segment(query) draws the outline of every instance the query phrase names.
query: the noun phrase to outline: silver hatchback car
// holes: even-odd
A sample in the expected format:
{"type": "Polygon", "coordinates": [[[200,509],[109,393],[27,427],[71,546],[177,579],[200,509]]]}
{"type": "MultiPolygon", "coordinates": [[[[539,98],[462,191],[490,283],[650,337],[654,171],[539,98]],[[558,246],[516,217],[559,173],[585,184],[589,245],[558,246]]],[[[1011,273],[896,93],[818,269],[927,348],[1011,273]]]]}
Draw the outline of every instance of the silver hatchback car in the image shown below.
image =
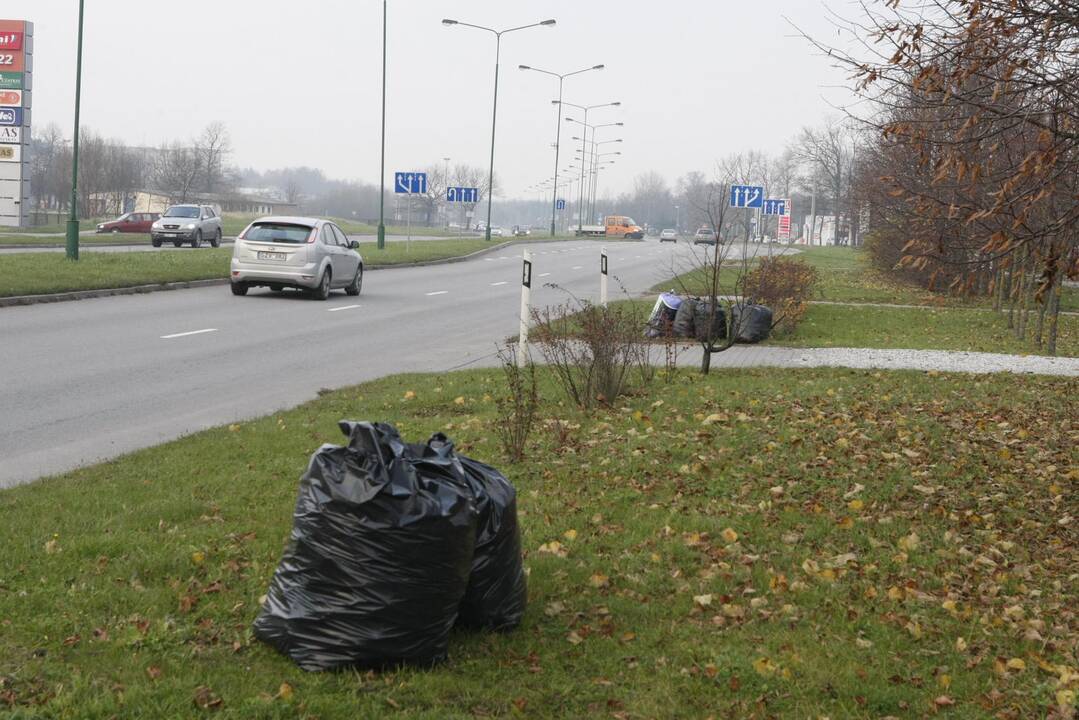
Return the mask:
{"type": "Polygon", "coordinates": [[[253,222],[236,238],[231,263],[231,290],[234,295],[245,295],[251,286],[267,286],[275,292],[289,287],[312,291],[317,299],[326,300],[333,288],[344,289],[348,295],[359,295],[362,287],[364,264],[362,256],[357,252],[358,242],[352,241],[332,222],[315,218],[293,217],[264,217],[253,222]]]}

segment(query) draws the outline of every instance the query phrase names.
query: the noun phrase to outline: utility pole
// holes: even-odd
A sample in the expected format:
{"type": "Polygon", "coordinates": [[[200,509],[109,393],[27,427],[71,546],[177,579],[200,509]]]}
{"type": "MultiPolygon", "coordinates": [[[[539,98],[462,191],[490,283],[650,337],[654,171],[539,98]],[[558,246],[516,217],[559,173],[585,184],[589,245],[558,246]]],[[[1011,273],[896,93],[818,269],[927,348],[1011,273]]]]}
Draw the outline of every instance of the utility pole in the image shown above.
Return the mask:
{"type": "Polygon", "coordinates": [[[816,200],[817,188],[816,177],[813,178],[811,197],[811,207],[810,214],[811,220],[809,237],[807,239],[807,244],[812,245],[814,244],[814,238],[816,227],[816,200]]]}
{"type": "Polygon", "coordinates": [[[78,171],[80,128],[81,82],[83,43],[84,11],[84,0],[80,0],[79,7],[78,37],[77,46],[77,66],[73,144],[72,188],[69,217],[66,228],[66,259],[77,261],[79,257],[78,183],[78,171]]]}
{"type": "Polygon", "coordinates": [[[385,138],[386,116],[386,78],[387,0],[383,0],[383,46],[382,69],[382,102],[381,135],[380,193],[379,204],[379,223],[377,233],[377,249],[385,249],[384,199],[385,195],[385,138]]]}

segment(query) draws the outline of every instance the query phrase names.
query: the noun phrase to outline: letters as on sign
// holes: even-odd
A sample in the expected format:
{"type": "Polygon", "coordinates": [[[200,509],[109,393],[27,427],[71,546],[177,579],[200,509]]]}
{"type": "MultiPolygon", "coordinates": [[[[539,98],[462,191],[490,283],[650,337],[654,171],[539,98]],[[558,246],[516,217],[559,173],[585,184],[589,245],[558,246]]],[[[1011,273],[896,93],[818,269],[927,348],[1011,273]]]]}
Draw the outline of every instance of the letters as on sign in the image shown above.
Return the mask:
{"type": "Polygon", "coordinates": [[[0,162],[21,162],[21,145],[0,145],[0,162]]]}
{"type": "Polygon", "coordinates": [[[0,32],[0,50],[21,50],[23,46],[23,33],[19,32],[0,32]]]}
{"type": "Polygon", "coordinates": [[[9,144],[17,144],[21,143],[21,127],[4,127],[0,126],[0,143],[9,144]]]}

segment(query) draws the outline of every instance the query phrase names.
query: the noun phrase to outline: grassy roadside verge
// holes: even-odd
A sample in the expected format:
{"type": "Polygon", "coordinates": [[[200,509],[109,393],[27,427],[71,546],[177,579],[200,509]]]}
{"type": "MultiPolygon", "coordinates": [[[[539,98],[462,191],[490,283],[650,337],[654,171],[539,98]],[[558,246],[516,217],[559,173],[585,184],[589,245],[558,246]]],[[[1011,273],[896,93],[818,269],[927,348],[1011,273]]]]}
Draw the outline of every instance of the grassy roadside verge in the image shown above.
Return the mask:
{"type": "MultiPolygon", "coordinates": [[[[77,263],[70,262],[60,253],[27,252],[0,256],[0,297],[135,286],[148,284],[222,278],[228,277],[232,248],[203,248],[180,251],[114,253],[84,253],[77,263]]],[[[447,239],[416,242],[406,249],[406,243],[388,243],[381,252],[374,243],[361,243],[359,250],[369,268],[445,259],[477,252],[498,243],[488,243],[482,239],[447,239]]]]}
{"type": "Polygon", "coordinates": [[[217,717],[421,718],[526,717],[950,717],[1040,717],[1075,689],[1076,575],[1074,494],[1078,481],[1073,379],[959,376],[826,370],[773,372],[761,370],[677,378],[615,408],[586,415],[565,407],[545,381],[541,424],[524,464],[502,464],[491,431],[498,372],[477,371],[440,376],[400,376],[333,393],[291,411],[203,433],[27,487],[0,492],[5,552],[0,558],[0,699],[23,717],[192,716],[198,699],[220,699],[217,717]],[[448,665],[424,672],[306,674],[251,638],[248,628],[288,535],[298,477],[319,442],[341,440],[333,424],[341,418],[393,420],[408,438],[445,430],[465,453],[500,465],[518,488],[531,603],[523,628],[509,636],[455,636],[448,665]]]}
{"type": "MultiPolygon", "coordinates": [[[[146,234],[129,233],[117,234],[105,233],[107,234],[80,235],[79,240],[80,246],[99,244],[136,243],[150,245],[150,236],[146,234]]],[[[3,233],[0,237],[0,247],[22,245],[63,246],[65,242],[64,236],[50,235],[20,234],[7,235],[3,233]]]]}
{"type": "MultiPolygon", "coordinates": [[[[1022,354],[1038,352],[1032,340],[1018,341],[1008,328],[1004,316],[989,311],[992,303],[983,298],[967,298],[929,293],[921,288],[892,282],[871,270],[858,250],[835,248],[806,248],[796,256],[815,266],[819,273],[819,283],[814,299],[854,305],[811,305],[802,324],[792,334],[772,337],[766,343],[802,347],[852,347],[973,351],[1022,354]],[[858,302],[920,306],[915,308],[858,306],[858,302]]],[[[1079,357],[1079,317],[1063,315],[1059,318],[1058,356],[1079,357]]],[[[656,285],[654,292],[685,286],[691,290],[702,287],[703,274],[691,272],[656,285]]],[[[1066,311],[1079,309],[1079,290],[1065,287],[1061,308],[1066,311]]],[[[725,287],[732,287],[736,270],[723,269],[725,287]]],[[[639,302],[650,307],[654,300],[639,302]]],[[[1035,314],[1030,322],[1037,324],[1035,314]]]]}
{"type": "MultiPolygon", "coordinates": [[[[871,267],[865,254],[859,250],[843,247],[796,247],[799,251],[796,257],[814,266],[821,276],[814,299],[836,302],[902,304],[936,307],[992,307],[992,300],[981,297],[967,297],[931,292],[914,285],[895,281],[882,275],[871,267]]],[[[691,271],[680,275],[677,280],[668,280],[653,286],[653,291],[660,292],[675,287],[701,288],[705,285],[704,274],[698,271],[691,271]]],[[[1079,311],[1079,289],[1067,287],[1062,292],[1061,309],[1065,311],[1079,311]]],[[[725,269],[722,276],[725,286],[731,287],[736,276],[735,269],[725,269]]]]}

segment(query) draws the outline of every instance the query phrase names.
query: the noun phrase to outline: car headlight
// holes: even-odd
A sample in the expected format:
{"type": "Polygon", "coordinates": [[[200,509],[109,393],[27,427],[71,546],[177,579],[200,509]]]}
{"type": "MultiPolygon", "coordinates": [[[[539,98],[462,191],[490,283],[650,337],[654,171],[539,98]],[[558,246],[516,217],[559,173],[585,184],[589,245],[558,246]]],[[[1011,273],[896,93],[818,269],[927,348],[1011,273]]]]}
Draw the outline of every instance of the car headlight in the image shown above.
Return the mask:
{"type": "Polygon", "coordinates": [[[196,225],[195,223],[188,223],[182,227],[186,230],[190,230],[195,229],[196,225]]]}

